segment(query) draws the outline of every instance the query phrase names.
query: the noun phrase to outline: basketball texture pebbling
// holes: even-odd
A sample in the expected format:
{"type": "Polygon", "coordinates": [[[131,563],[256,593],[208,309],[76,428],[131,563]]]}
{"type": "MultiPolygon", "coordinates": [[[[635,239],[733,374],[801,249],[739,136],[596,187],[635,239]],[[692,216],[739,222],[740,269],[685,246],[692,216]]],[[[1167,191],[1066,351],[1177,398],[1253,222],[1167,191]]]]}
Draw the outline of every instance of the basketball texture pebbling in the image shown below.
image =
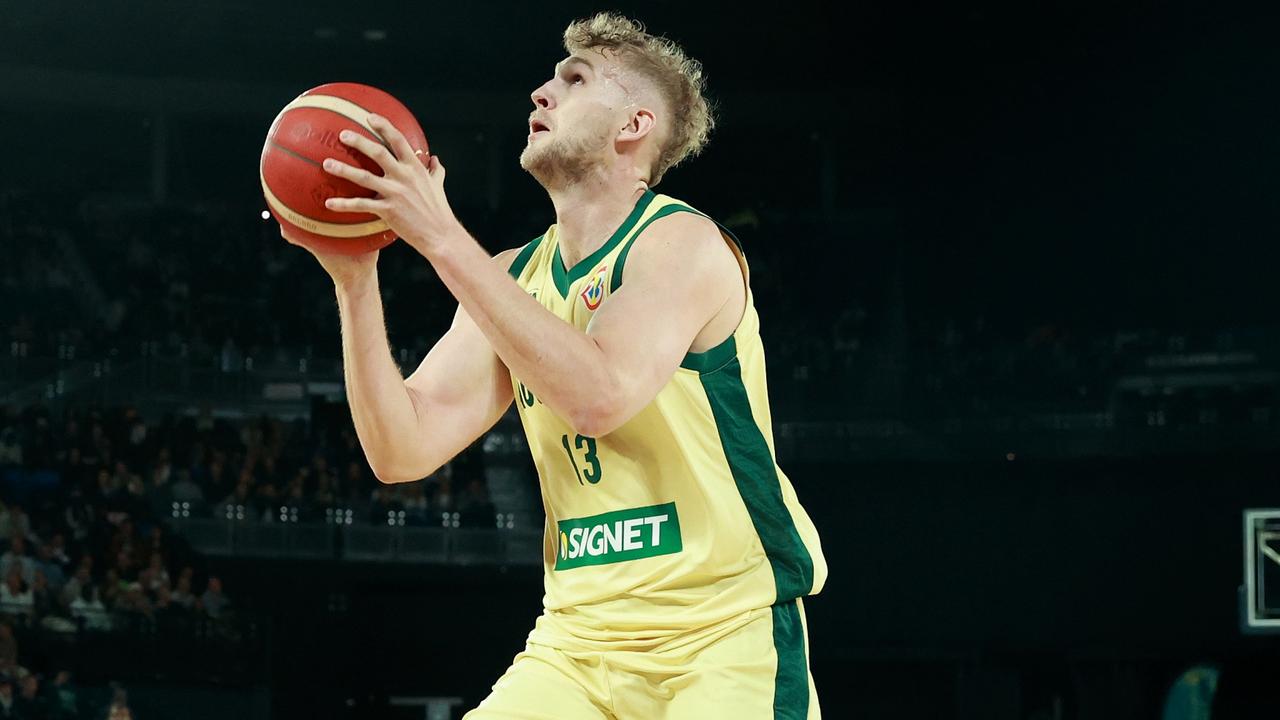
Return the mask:
{"type": "Polygon", "coordinates": [[[323,205],[329,197],[375,197],[374,192],[324,171],[322,161],[331,157],[382,176],[383,170],[369,157],[339,142],[339,132],[349,129],[388,147],[388,143],[368,125],[368,114],[375,113],[385,118],[402,133],[422,163],[429,160],[427,140],[418,122],[404,105],[388,93],[370,86],[354,83],[330,83],[310,89],[285,106],[273,122],[266,137],[260,161],[260,179],[269,210],[290,238],[321,251],[357,255],[384,247],[395,240],[395,233],[377,215],[331,211],[323,205]]]}

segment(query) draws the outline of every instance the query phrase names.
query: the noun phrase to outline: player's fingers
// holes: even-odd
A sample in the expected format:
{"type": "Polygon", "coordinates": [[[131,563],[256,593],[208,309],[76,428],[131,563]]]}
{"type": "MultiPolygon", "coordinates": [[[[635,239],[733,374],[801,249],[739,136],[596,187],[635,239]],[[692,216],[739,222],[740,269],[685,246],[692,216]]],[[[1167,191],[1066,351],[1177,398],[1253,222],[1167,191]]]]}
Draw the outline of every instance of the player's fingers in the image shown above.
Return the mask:
{"type": "Polygon", "coordinates": [[[415,157],[415,152],[412,148],[403,134],[386,119],[376,114],[371,114],[368,118],[369,125],[382,136],[398,160],[405,161],[415,157]]]}
{"type": "Polygon", "coordinates": [[[446,175],[446,171],[438,155],[432,155],[428,167],[430,173],[432,177],[443,181],[446,175]]]}
{"type": "Polygon", "coordinates": [[[330,174],[347,179],[363,187],[388,196],[392,188],[392,183],[384,177],[377,176],[366,170],[342,162],[332,158],[326,158],[323,163],[323,169],[330,174]]]}
{"type": "Polygon", "coordinates": [[[329,198],[324,202],[327,209],[340,212],[379,213],[388,209],[388,204],[384,200],[368,198],[329,198]]]}
{"type": "Polygon", "coordinates": [[[387,173],[393,172],[398,161],[396,157],[382,144],[350,130],[344,130],[339,134],[339,139],[344,144],[357,150],[372,159],[387,173]]]}

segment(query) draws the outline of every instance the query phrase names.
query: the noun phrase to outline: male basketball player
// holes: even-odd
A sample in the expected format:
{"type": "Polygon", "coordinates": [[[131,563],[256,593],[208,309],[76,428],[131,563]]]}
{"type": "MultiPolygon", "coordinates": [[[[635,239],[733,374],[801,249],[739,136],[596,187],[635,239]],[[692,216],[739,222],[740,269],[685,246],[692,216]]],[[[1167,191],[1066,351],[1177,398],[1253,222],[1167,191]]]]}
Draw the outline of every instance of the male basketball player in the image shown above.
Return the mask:
{"type": "Polygon", "coordinates": [[[742,250],[731,234],[691,206],[651,190],[671,167],[702,148],[712,124],[699,65],[675,45],[620,16],[603,14],[570,25],[563,36],[567,57],[535,92],[521,164],[549,192],[557,223],[524,247],[490,258],[455,219],[442,188],[446,170],[435,156],[422,163],[395,129],[376,115],[368,120],[385,145],[345,132],[342,141],[373,158],[386,172],[383,178],[331,159],[325,170],[377,192],[376,199],[336,198],[326,203],[333,210],[376,213],[428,260],[460,304],[452,326],[408,379],[403,379],[389,351],[373,253],[356,259],[316,254],[335,282],[341,319],[347,390],[358,436],[378,479],[389,484],[424,478],[487,431],[515,399],[540,478],[545,510],[545,608],[521,653],[468,720],[709,719],[818,718],[820,709],[808,669],[802,597],[819,591],[827,575],[816,532],[774,459],[763,353],[742,250]]]}

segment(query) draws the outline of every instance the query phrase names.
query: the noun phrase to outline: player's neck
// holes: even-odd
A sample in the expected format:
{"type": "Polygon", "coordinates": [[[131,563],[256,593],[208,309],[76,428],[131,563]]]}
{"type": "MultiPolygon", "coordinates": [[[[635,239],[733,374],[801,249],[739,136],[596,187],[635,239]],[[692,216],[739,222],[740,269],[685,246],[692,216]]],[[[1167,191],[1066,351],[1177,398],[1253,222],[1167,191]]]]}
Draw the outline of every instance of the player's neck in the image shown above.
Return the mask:
{"type": "Polygon", "coordinates": [[[583,181],[549,192],[556,211],[556,228],[561,257],[568,269],[601,247],[631,212],[648,187],[643,181],[633,178],[611,178],[589,177],[583,181]]]}

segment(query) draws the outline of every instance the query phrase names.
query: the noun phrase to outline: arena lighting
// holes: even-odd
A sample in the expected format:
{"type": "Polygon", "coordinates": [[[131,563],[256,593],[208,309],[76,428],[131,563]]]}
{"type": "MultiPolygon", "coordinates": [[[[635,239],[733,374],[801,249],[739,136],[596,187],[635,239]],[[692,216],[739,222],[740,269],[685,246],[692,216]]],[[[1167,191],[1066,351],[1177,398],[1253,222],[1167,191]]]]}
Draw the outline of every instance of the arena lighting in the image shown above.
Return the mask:
{"type": "Polygon", "coordinates": [[[260,214],[261,219],[266,220],[270,219],[270,212],[267,210],[262,210],[260,214]]]}
{"type": "Polygon", "coordinates": [[[387,31],[380,29],[367,29],[363,31],[362,36],[366,41],[375,42],[384,40],[387,36],[387,31]]]}

